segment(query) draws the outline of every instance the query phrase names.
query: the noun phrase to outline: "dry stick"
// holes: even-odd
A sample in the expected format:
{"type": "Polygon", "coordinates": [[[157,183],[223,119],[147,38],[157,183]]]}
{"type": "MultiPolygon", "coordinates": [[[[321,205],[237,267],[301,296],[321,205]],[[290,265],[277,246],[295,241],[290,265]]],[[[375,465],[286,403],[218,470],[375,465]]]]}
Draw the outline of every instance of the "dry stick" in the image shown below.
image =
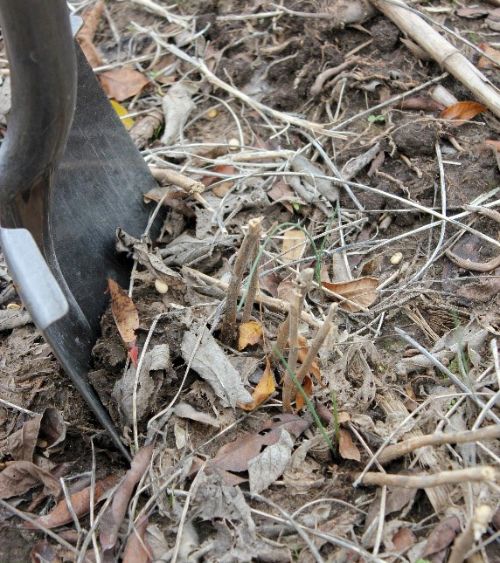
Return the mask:
{"type": "Polygon", "coordinates": [[[280,324],[278,329],[276,343],[273,349],[273,357],[275,365],[280,365],[281,357],[285,356],[284,352],[288,340],[289,328],[289,316],[287,316],[284,322],[280,324]]]}
{"type": "Polygon", "coordinates": [[[386,464],[415,450],[428,446],[438,446],[446,444],[459,444],[500,438],[500,425],[491,425],[478,430],[466,431],[451,433],[437,433],[420,436],[406,440],[397,444],[387,446],[378,457],[378,461],[382,464],[386,464]]]}
{"type": "Polygon", "coordinates": [[[422,489],[435,487],[447,484],[457,484],[467,482],[495,481],[498,477],[497,470],[491,466],[479,466],[460,470],[444,471],[434,474],[402,475],[373,472],[367,472],[362,478],[361,483],[365,485],[386,486],[413,489],[422,489]]]}
{"type": "Polygon", "coordinates": [[[491,507],[487,505],[481,505],[476,508],[473,516],[469,522],[465,530],[459,535],[455,541],[449,558],[447,563],[461,563],[466,560],[466,555],[473,545],[474,541],[479,541],[481,537],[487,530],[494,513],[491,507]]]}
{"type": "Polygon", "coordinates": [[[287,362],[288,366],[284,378],[282,401],[284,412],[291,412],[292,408],[291,404],[293,393],[295,387],[291,378],[289,372],[295,373],[296,369],[298,354],[298,331],[299,317],[302,307],[302,292],[296,289],[293,293],[290,305],[288,325],[289,329],[288,333],[289,351],[287,362]]]}
{"type": "Polygon", "coordinates": [[[246,323],[250,320],[257,293],[259,286],[259,268],[258,264],[254,265],[259,256],[259,244],[256,244],[249,262],[251,265],[252,274],[248,283],[248,287],[245,298],[245,303],[242,315],[242,323],[246,323]]]}
{"type": "Polygon", "coordinates": [[[305,376],[309,371],[319,351],[330,331],[332,327],[333,320],[338,308],[338,304],[334,303],[331,304],[326,318],[316,335],[312,341],[303,363],[297,372],[296,377],[299,383],[303,382],[305,376]]]}
{"type": "MultiPolygon", "coordinates": [[[[288,302],[277,298],[269,297],[260,293],[255,296],[256,303],[257,302],[267,306],[271,309],[279,312],[286,313],[289,311],[290,305],[288,302]]],[[[205,282],[226,292],[228,291],[229,284],[186,266],[185,265],[182,269],[185,273],[190,274],[200,280],[205,282]]],[[[317,328],[321,326],[320,322],[307,312],[302,311],[300,316],[302,320],[311,326],[317,328]]]]}
{"type": "Polygon", "coordinates": [[[190,195],[200,203],[208,210],[213,212],[214,211],[207,202],[201,195],[205,189],[205,187],[202,183],[174,170],[150,166],[149,169],[154,178],[161,183],[170,183],[180,188],[190,195]]]}
{"type": "Polygon", "coordinates": [[[394,2],[385,0],[370,0],[372,4],[391,20],[404,32],[425,50],[444,68],[449,72],[471,91],[476,99],[488,107],[496,116],[500,118],[500,94],[488,83],[488,79],[458,50],[418,15],[410,11],[403,1],[394,2]]]}
{"type": "Polygon", "coordinates": [[[234,341],[236,333],[236,324],[238,296],[242,290],[241,286],[244,273],[248,260],[259,240],[261,231],[261,218],[252,218],[248,224],[248,231],[238,252],[235,261],[231,278],[227,289],[226,306],[221,331],[221,337],[223,342],[230,343],[234,341]]]}

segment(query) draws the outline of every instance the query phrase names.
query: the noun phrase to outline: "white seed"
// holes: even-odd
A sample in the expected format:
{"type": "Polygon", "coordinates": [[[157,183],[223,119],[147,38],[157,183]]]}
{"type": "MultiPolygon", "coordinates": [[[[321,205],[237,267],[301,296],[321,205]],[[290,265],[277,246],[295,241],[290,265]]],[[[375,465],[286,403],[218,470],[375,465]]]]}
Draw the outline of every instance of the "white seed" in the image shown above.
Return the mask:
{"type": "Polygon", "coordinates": [[[9,310],[19,310],[21,309],[21,305],[17,303],[10,303],[5,307],[9,310]]]}
{"type": "Polygon", "coordinates": [[[403,258],[403,254],[400,252],[398,252],[393,255],[392,255],[390,259],[390,263],[393,265],[399,265],[403,258]]]}
{"type": "Polygon", "coordinates": [[[232,138],[228,140],[229,149],[234,151],[239,149],[240,148],[240,144],[239,140],[235,138],[232,138]]]}
{"type": "Polygon", "coordinates": [[[158,293],[162,294],[166,294],[168,291],[169,287],[167,283],[162,280],[158,279],[155,279],[155,288],[158,293]]]}
{"type": "Polygon", "coordinates": [[[209,110],[206,115],[208,119],[213,119],[217,117],[219,112],[218,111],[217,109],[213,108],[209,110]]]}

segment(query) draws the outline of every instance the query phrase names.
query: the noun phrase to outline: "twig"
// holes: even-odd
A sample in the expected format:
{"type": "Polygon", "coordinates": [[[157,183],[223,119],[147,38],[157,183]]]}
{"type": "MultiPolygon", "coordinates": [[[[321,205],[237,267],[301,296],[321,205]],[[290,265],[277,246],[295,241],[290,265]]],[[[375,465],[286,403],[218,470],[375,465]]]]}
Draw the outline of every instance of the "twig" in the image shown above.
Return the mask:
{"type": "MultiPolygon", "coordinates": [[[[295,290],[292,295],[290,306],[288,321],[288,336],[289,350],[287,362],[289,369],[292,373],[296,373],[296,369],[298,354],[298,333],[299,315],[302,309],[303,295],[300,290],[295,290]]],[[[284,412],[292,412],[291,403],[294,389],[294,385],[287,371],[284,378],[282,400],[284,412]]]]}
{"type": "MultiPolygon", "coordinates": [[[[259,293],[255,296],[255,300],[260,303],[267,306],[271,309],[284,313],[288,313],[290,305],[286,301],[276,298],[269,297],[263,294],[259,293]]],[[[229,284],[186,266],[183,266],[183,271],[215,287],[227,292],[229,284]]],[[[321,326],[320,322],[311,315],[303,311],[301,314],[301,319],[311,326],[317,328],[321,326]]]]}
{"type": "Polygon", "coordinates": [[[242,323],[246,323],[250,320],[252,312],[259,286],[259,264],[254,262],[257,260],[260,262],[259,251],[259,243],[254,246],[253,253],[249,260],[252,265],[248,287],[245,297],[245,303],[242,315],[242,323]]]}
{"type": "Polygon", "coordinates": [[[478,466],[459,470],[444,471],[434,474],[421,474],[412,476],[372,472],[368,472],[361,478],[361,483],[365,485],[384,486],[396,487],[412,489],[422,489],[435,487],[447,484],[458,484],[467,481],[467,482],[496,481],[498,476],[497,471],[493,466],[478,466]]]}
{"type": "Polygon", "coordinates": [[[487,79],[465,56],[419,16],[409,10],[407,5],[401,0],[389,2],[385,0],[370,0],[372,4],[391,20],[404,32],[431,55],[438,63],[470,90],[476,99],[488,107],[496,116],[500,118],[500,94],[489,84],[487,79]]]}
{"type": "Polygon", "coordinates": [[[171,563],[176,563],[181,545],[184,526],[186,519],[191,500],[196,493],[197,489],[198,489],[201,478],[204,474],[204,470],[206,463],[205,461],[198,471],[191,485],[187,496],[184,504],[177,531],[176,540],[171,559],[171,563]]]}
{"type": "Polygon", "coordinates": [[[419,436],[404,441],[397,444],[387,446],[378,457],[378,461],[382,464],[386,464],[396,459],[423,447],[432,446],[438,446],[446,444],[459,444],[485,440],[491,440],[500,438],[500,426],[496,425],[490,425],[490,426],[477,430],[457,432],[453,433],[437,433],[419,436]]]}
{"type": "Polygon", "coordinates": [[[221,339],[228,344],[234,341],[236,333],[236,324],[238,297],[242,290],[241,286],[245,268],[247,264],[249,256],[253,255],[254,247],[258,244],[261,232],[261,226],[262,220],[259,218],[252,218],[248,224],[248,231],[237,254],[235,261],[231,278],[227,290],[226,304],[224,316],[221,329],[221,339]]]}
{"type": "Polygon", "coordinates": [[[152,166],[150,166],[150,171],[154,178],[161,183],[170,183],[180,188],[190,195],[207,209],[212,212],[214,211],[205,199],[200,194],[204,192],[205,187],[202,183],[174,170],[152,166]]]}
{"type": "Polygon", "coordinates": [[[0,506],[9,511],[18,517],[30,523],[34,528],[42,531],[64,547],[69,550],[77,556],[79,552],[75,547],[55,533],[55,532],[39,523],[38,523],[36,519],[31,517],[30,515],[24,512],[19,510],[13,506],[2,499],[0,499],[0,506]]]}
{"type": "Polygon", "coordinates": [[[486,273],[496,269],[496,268],[500,267],[500,254],[497,256],[485,262],[477,262],[467,259],[462,258],[457,255],[449,249],[445,251],[446,256],[454,263],[461,268],[471,271],[486,273]]]}
{"type": "Polygon", "coordinates": [[[326,318],[311,343],[309,349],[303,362],[296,375],[298,382],[302,384],[305,376],[309,371],[324,341],[328,335],[332,327],[333,320],[338,308],[338,304],[335,303],[331,304],[326,318]]]}
{"type": "Polygon", "coordinates": [[[456,538],[449,558],[447,563],[461,563],[466,560],[466,555],[473,545],[474,541],[479,541],[481,537],[487,530],[494,513],[492,508],[487,505],[481,505],[476,508],[473,516],[469,522],[465,530],[456,538]]]}

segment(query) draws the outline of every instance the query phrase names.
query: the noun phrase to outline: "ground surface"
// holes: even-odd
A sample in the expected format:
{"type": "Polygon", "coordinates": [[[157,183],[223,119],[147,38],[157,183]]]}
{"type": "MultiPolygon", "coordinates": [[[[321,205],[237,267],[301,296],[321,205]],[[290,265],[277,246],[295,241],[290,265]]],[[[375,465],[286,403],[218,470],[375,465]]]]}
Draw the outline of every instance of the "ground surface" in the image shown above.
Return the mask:
{"type": "MultiPolygon", "coordinates": [[[[0,561],[328,561],[478,561],[498,561],[500,525],[498,507],[498,434],[477,434],[461,443],[396,453],[391,461],[372,457],[383,446],[439,432],[452,436],[498,423],[499,362],[498,353],[500,266],[498,262],[500,120],[487,111],[446,120],[443,108],[474,100],[468,89],[421,52],[384,15],[362,11],[346,26],[339,2],[286,2],[286,9],[270,2],[107,2],[104,11],[85,1],[72,5],[93,29],[80,39],[87,56],[95,46],[93,66],[111,97],[118,99],[130,133],[163,186],[145,198],[160,220],[142,241],[122,235],[116,247],[136,262],[130,302],[119,289],[101,322],[102,334],[94,348],[89,378],[133,452],[142,447],[118,492],[110,493],[127,468],[23,311],[4,265],[0,267],[0,370],[1,524],[0,561]],[[236,289],[245,293],[258,276],[259,291],[253,309],[242,303],[236,321],[227,314],[236,289]],[[310,365],[301,370],[319,331],[327,335],[310,365]],[[443,479],[429,487],[407,479],[421,473],[443,479]],[[48,514],[38,525],[53,534],[28,531],[24,522],[48,514]],[[188,179],[202,182],[202,197],[182,188],[188,179]],[[467,530],[482,517],[475,544],[467,530]],[[383,479],[383,472],[402,478],[404,487],[383,479]],[[307,404],[294,384],[300,377],[307,404]],[[183,179],[165,175],[164,170],[183,173],[183,179]],[[132,325],[137,341],[123,336],[132,325]],[[383,481],[366,484],[375,471],[383,481]],[[239,266],[244,281],[233,283],[239,266]],[[97,502],[89,517],[89,496],[97,502]],[[340,306],[326,317],[333,302],[340,306]],[[288,409],[285,388],[293,402],[288,409]]],[[[412,2],[445,36],[497,86],[500,82],[499,17],[492,3],[478,2],[471,8],[455,2],[412,2]]],[[[8,78],[7,60],[0,58],[1,78],[8,78]]]]}

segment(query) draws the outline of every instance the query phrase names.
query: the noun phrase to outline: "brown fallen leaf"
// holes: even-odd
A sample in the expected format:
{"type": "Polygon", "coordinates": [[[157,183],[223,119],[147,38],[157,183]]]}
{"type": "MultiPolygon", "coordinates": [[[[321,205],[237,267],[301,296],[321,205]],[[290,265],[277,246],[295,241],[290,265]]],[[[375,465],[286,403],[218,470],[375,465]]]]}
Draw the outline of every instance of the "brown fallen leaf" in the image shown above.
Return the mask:
{"type": "Polygon", "coordinates": [[[283,236],[282,246],[281,250],[282,252],[280,259],[287,264],[300,260],[305,252],[306,246],[306,235],[302,230],[296,229],[292,229],[285,232],[283,236]]]}
{"type": "Polygon", "coordinates": [[[257,321],[249,321],[239,325],[238,350],[241,351],[245,349],[249,346],[255,345],[259,343],[262,337],[263,333],[262,325],[257,321]]]}
{"type": "MultiPolygon", "coordinates": [[[[233,180],[222,180],[216,176],[209,175],[201,178],[201,181],[206,188],[217,182],[217,185],[212,188],[212,193],[218,197],[222,198],[232,188],[234,184],[233,180]]],[[[217,165],[211,169],[217,173],[231,176],[237,174],[235,167],[231,165],[217,165]]]]}
{"type": "Polygon", "coordinates": [[[50,406],[41,414],[37,414],[23,424],[22,428],[10,435],[7,441],[7,449],[13,459],[18,460],[33,461],[34,450],[37,445],[43,448],[51,447],[64,440],[66,433],[66,426],[60,412],[50,406]]]}
{"type": "Polygon", "coordinates": [[[125,290],[120,287],[117,282],[108,277],[108,286],[111,298],[111,308],[113,317],[118,330],[123,341],[129,351],[129,355],[136,366],[138,353],[136,343],[136,336],[135,332],[139,326],[139,318],[137,310],[134,303],[125,290]]]}
{"type": "Polygon", "coordinates": [[[488,57],[481,56],[477,64],[478,68],[485,69],[492,69],[496,67],[500,67],[500,50],[496,49],[492,47],[487,43],[480,43],[479,47],[488,57]]]}
{"type": "Polygon", "coordinates": [[[425,111],[432,112],[442,111],[444,108],[444,106],[438,102],[437,102],[429,96],[412,96],[414,97],[407,98],[401,101],[399,108],[403,110],[425,111]]]}
{"type": "MultiPolygon", "coordinates": [[[[313,391],[313,383],[312,378],[306,375],[302,383],[302,387],[307,396],[311,398],[313,391]]],[[[301,393],[298,390],[295,398],[297,411],[301,411],[305,405],[305,401],[301,393]]]]}
{"type": "Polygon", "coordinates": [[[322,286],[331,292],[335,293],[338,297],[337,298],[327,293],[327,297],[340,301],[340,307],[345,310],[351,312],[358,312],[371,306],[377,298],[377,288],[379,283],[378,278],[368,276],[349,281],[328,283],[329,282],[322,282],[322,286]]]}
{"type": "Polygon", "coordinates": [[[0,474],[0,499],[7,499],[16,496],[22,495],[31,489],[41,484],[44,484],[44,495],[59,496],[61,489],[59,480],[49,473],[31,462],[21,461],[8,462],[5,468],[0,474]]]}
{"type": "Polygon", "coordinates": [[[104,0],[98,0],[95,4],[87,9],[82,16],[83,20],[83,24],[76,36],[78,42],[90,66],[93,68],[103,65],[103,61],[101,56],[93,43],[93,40],[104,11],[104,0]]]}
{"type": "Polygon", "coordinates": [[[153,451],[153,443],[140,449],[132,461],[131,466],[115,492],[111,503],[107,508],[102,518],[100,528],[101,532],[99,537],[101,545],[104,551],[112,549],[117,542],[119,530],[127,510],[130,499],[135,487],[142,477],[149,466],[153,451]]]}
{"type": "Polygon", "coordinates": [[[108,96],[120,102],[139,94],[149,82],[149,79],[138,71],[130,67],[126,66],[118,69],[113,69],[99,74],[99,78],[102,88],[108,96]]]}
{"type": "Polygon", "coordinates": [[[145,539],[145,534],[148,523],[148,518],[144,515],[134,527],[128,538],[122,560],[123,563],[148,563],[153,560],[152,551],[145,539]]]}
{"type": "Polygon", "coordinates": [[[339,453],[342,458],[351,460],[360,461],[361,458],[359,450],[352,440],[350,432],[344,429],[339,429],[339,453]]]}
{"type": "Polygon", "coordinates": [[[242,403],[238,403],[238,407],[247,411],[252,411],[270,397],[276,391],[276,385],[269,358],[266,358],[266,367],[263,374],[260,379],[252,394],[252,402],[246,404],[242,403]]]}
{"type": "Polygon", "coordinates": [[[396,532],[392,538],[392,542],[399,554],[405,553],[407,551],[417,542],[416,537],[410,528],[402,527],[396,532]]]}
{"type": "Polygon", "coordinates": [[[247,471],[249,462],[258,455],[263,447],[277,443],[280,438],[282,429],[285,429],[291,436],[296,438],[310,426],[310,421],[293,414],[283,414],[275,416],[264,424],[261,428],[259,432],[244,434],[234,441],[224,445],[218,451],[215,457],[206,464],[206,469],[214,469],[228,472],[232,471],[237,473],[247,471]]]}
{"type": "MultiPolygon", "coordinates": [[[[25,528],[32,529],[37,529],[37,524],[50,529],[65,525],[73,520],[67,504],[66,499],[61,499],[49,513],[34,520],[34,523],[28,522],[24,524],[25,528]]],[[[75,513],[78,517],[86,515],[90,510],[91,485],[71,495],[70,501],[75,513]]],[[[115,473],[105,478],[96,482],[94,492],[94,501],[96,505],[103,497],[107,491],[115,485],[119,478],[115,473]]]]}
{"type": "Polygon", "coordinates": [[[480,103],[472,101],[462,101],[451,105],[444,109],[440,114],[439,118],[455,121],[468,121],[486,110],[486,106],[480,103]]]}
{"type": "Polygon", "coordinates": [[[459,519],[455,516],[446,518],[437,524],[428,537],[422,556],[424,558],[442,551],[448,547],[455,539],[461,528],[459,519]]]}

